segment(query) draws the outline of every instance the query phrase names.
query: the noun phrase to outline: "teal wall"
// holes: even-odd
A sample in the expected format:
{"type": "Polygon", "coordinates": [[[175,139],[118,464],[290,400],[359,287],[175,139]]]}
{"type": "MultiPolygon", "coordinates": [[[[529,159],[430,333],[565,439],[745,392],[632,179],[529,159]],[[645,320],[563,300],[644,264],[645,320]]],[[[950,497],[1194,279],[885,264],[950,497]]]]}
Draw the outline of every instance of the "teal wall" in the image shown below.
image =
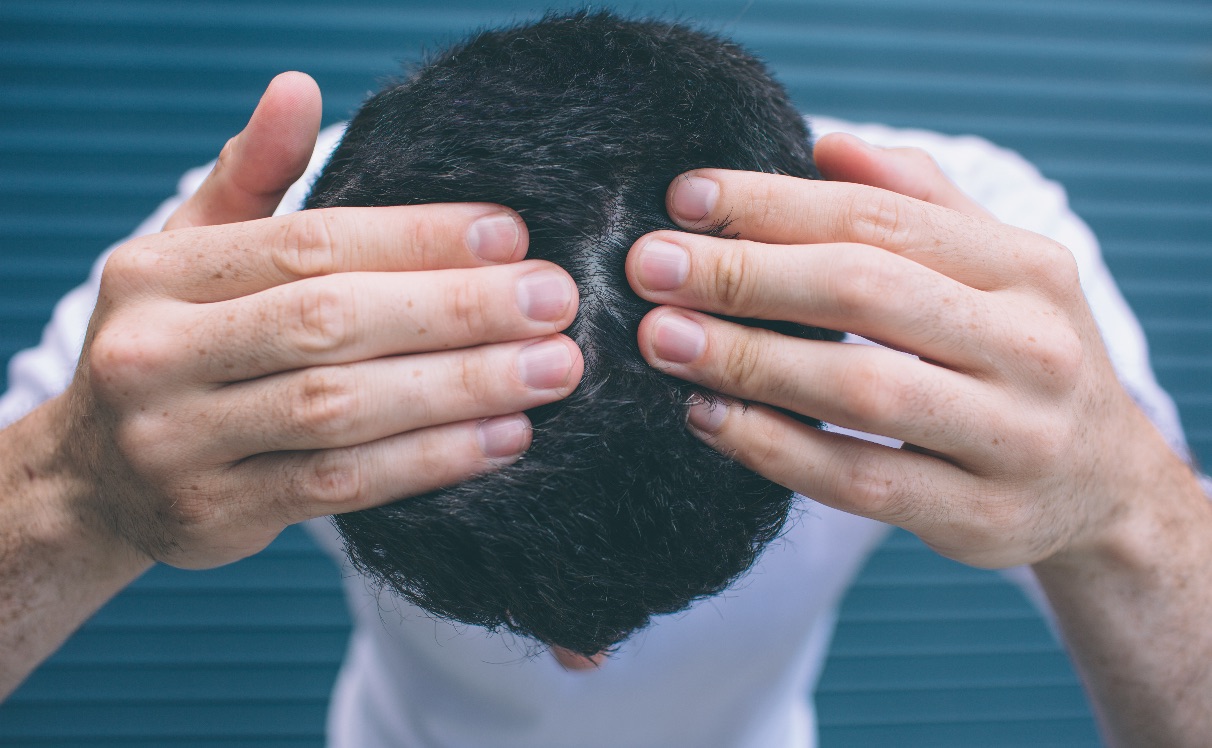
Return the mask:
{"type": "MultiPolygon", "coordinates": [[[[1159,377],[1176,397],[1196,452],[1212,464],[1212,85],[1212,2],[1174,0],[820,0],[671,0],[618,4],[625,9],[678,13],[738,37],[771,62],[804,110],[984,136],[1022,152],[1070,189],[1074,207],[1099,233],[1111,266],[1148,331],[1159,377]]],[[[0,15],[0,359],[34,343],[55,299],[82,279],[95,253],[123,235],[169,193],[182,170],[211,159],[228,136],[238,131],[270,76],[285,68],[314,74],[326,93],[326,122],[342,119],[403,60],[483,25],[531,15],[542,6],[503,0],[448,0],[440,4],[376,1],[260,0],[217,2],[2,0],[0,15]]],[[[333,567],[294,529],[258,557],[204,574],[156,568],[106,607],[0,709],[0,744],[18,746],[319,746],[327,694],[349,630],[333,567]]],[[[824,746],[1097,745],[1088,709],[1063,655],[1020,595],[993,574],[966,569],[934,557],[909,535],[896,534],[873,559],[846,603],[819,695],[824,746]]]]}

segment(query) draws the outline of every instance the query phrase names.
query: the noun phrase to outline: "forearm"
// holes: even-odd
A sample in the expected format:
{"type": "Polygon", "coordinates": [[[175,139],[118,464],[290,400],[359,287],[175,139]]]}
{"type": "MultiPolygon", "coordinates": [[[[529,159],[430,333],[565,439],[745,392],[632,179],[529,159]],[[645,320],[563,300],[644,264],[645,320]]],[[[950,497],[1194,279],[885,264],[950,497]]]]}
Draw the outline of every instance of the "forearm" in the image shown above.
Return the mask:
{"type": "Polygon", "coordinates": [[[7,697],[34,668],[56,650],[69,635],[110,598],[150,566],[150,560],[94,529],[81,517],[80,510],[94,488],[64,453],[62,437],[67,423],[65,397],[60,397],[43,405],[21,421],[0,432],[0,699],[7,697]]]}
{"type": "Polygon", "coordinates": [[[1132,489],[1138,494],[1131,516],[1124,516],[1103,542],[1038,563],[1034,569],[1054,608],[1065,639],[1095,705],[1109,746],[1203,746],[1212,732],[1212,562],[1212,507],[1192,472],[1167,450],[1160,450],[1141,473],[1143,481],[1132,489]]]}

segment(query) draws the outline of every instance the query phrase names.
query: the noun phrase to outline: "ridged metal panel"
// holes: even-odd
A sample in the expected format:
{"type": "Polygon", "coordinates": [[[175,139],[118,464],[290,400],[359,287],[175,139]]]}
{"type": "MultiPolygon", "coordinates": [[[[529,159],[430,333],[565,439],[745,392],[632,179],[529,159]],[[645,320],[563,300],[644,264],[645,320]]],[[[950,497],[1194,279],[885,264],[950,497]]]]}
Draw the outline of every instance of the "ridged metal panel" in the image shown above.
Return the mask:
{"type": "MultiPolygon", "coordinates": [[[[1110,264],[1150,335],[1158,376],[1177,398],[1193,444],[1206,465],[1212,463],[1212,47],[1212,2],[1136,0],[1009,0],[711,0],[619,3],[626,10],[680,14],[741,39],[770,61],[805,111],[983,136],[1018,150],[1068,187],[1074,206],[1098,231],[1110,264]]],[[[535,15],[542,7],[519,2],[455,0],[440,4],[304,0],[256,0],[201,3],[6,0],[0,4],[0,317],[0,359],[34,343],[55,299],[82,278],[96,252],[124,234],[170,192],[183,169],[207,161],[242,124],[268,78],[284,68],[310,71],[326,92],[326,122],[344,118],[397,64],[481,26],[535,15]]],[[[290,530],[264,554],[224,569],[201,573],[156,568],[111,603],[0,709],[0,743],[10,746],[319,746],[327,693],[349,629],[334,571],[299,530],[290,530]]],[[[901,532],[875,555],[848,599],[819,694],[824,745],[1097,745],[1089,713],[1068,663],[1026,602],[996,576],[940,560],[901,532]]]]}

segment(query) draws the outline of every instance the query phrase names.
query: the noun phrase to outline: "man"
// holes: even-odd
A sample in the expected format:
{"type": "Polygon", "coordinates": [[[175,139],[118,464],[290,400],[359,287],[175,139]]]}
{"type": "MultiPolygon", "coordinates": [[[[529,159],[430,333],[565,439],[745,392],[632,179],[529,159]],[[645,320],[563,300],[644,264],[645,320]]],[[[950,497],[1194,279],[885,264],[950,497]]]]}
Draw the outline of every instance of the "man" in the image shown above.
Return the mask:
{"type": "MultiPolygon", "coordinates": [[[[692,432],[766,476],[831,506],[908,527],[945,555],[987,567],[1033,563],[1111,734],[1124,742],[1194,744],[1206,733],[1208,675],[1191,652],[1208,652],[1209,552],[1198,541],[1211,519],[1197,482],[1117,382],[1080,291],[1073,256],[1049,240],[996,222],[914,152],[879,151],[842,136],[822,139],[815,156],[825,175],[850,184],[814,184],[786,177],[704,170],[673,181],[668,198],[669,214],[686,229],[729,220],[742,242],[666,231],[637,241],[626,267],[634,290],[659,306],[639,327],[639,348],[654,367],[723,393],[911,443],[904,451],[812,429],[769,408],[695,404],[688,413],[692,432]],[[922,357],[909,359],[882,349],[779,338],[687,309],[848,329],[922,357]]],[[[569,354],[533,387],[521,380],[526,345],[566,327],[576,307],[571,285],[551,266],[523,260],[526,236],[515,216],[487,205],[341,209],[263,220],[302,170],[315,138],[319,96],[307,78],[276,79],[245,132],[230,144],[206,183],[168,218],[168,231],[120,248],[105,269],[81,367],[70,389],[3,434],[6,446],[4,675],[8,689],[103,600],[157,559],[190,567],[222,563],[256,551],[292,520],[369,506],[465,478],[521,454],[530,439],[521,410],[565,396],[580,378],[580,354],[562,337],[549,337],[569,354]],[[406,318],[433,333],[423,343],[373,321],[406,318]],[[407,411],[380,406],[403,396],[429,406],[407,411]],[[401,296],[425,300],[413,312],[399,308],[401,296]]],[[[715,676],[745,683],[746,663],[821,649],[820,634],[787,647],[769,640],[702,651],[693,656],[619,658],[565,691],[650,688],[662,668],[705,667],[678,682],[705,685],[715,676]]],[[[407,724],[438,742],[472,741],[479,726],[441,717],[462,707],[443,681],[381,707],[366,673],[337,694],[348,709],[418,709],[407,724]]],[[[732,744],[772,745],[806,736],[805,713],[761,699],[720,705],[750,715],[726,736],[713,721],[697,728],[732,744]]],[[[569,726],[617,720],[608,700],[559,703],[558,717],[508,709],[485,715],[494,728],[521,719],[551,719],[497,735],[522,741],[529,729],[552,741],[569,726]]],[[[528,681],[499,667],[494,698],[524,698],[528,681]]],[[[669,743],[707,744],[686,731],[694,723],[655,721],[669,743]]],[[[372,657],[381,630],[362,627],[353,657],[372,657]]],[[[678,694],[713,715],[707,690],[678,694]]],[[[337,724],[370,740],[378,724],[337,724]]],[[[864,522],[836,519],[860,538],[872,537],[864,522]]],[[[461,650],[469,669],[484,665],[473,645],[461,650]]],[[[594,734],[575,741],[630,742],[613,734],[594,734]]],[[[524,676],[548,683],[557,676],[530,668],[524,676]]],[[[653,711],[666,701],[631,705],[653,711]]]]}

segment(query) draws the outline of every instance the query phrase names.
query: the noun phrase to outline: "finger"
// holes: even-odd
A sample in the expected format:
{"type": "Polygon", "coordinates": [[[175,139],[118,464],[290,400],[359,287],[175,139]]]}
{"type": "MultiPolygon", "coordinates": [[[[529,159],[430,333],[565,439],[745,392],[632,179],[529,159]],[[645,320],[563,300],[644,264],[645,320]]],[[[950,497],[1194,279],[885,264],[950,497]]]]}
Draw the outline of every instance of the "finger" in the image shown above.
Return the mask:
{"type": "Polygon", "coordinates": [[[924,150],[917,148],[878,148],[848,133],[832,133],[819,138],[814,149],[814,158],[825,179],[862,184],[884,189],[983,219],[996,220],[984,207],[969,197],[945,175],[932,156],[924,150]]]}
{"type": "Polygon", "coordinates": [[[995,568],[1017,562],[999,555],[1005,544],[1006,513],[1014,510],[963,470],[933,456],[909,450],[893,448],[840,434],[814,429],[762,406],[738,407],[735,403],[693,404],[688,415],[688,428],[709,445],[775,482],[812,499],[843,511],[896,525],[915,533],[936,551],[952,558],[962,553],[966,564],[995,568]]]}
{"type": "Polygon", "coordinates": [[[354,511],[409,497],[457,483],[515,461],[531,444],[530,422],[522,413],[478,421],[469,421],[432,427],[350,447],[309,452],[273,453],[259,455],[234,465],[226,474],[232,495],[248,496],[248,502],[258,502],[246,511],[259,516],[270,515],[285,525],[320,516],[354,511]]]}
{"type": "Polygon", "coordinates": [[[665,373],[744,400],[761,402],[859,431],[896,438],[963,461],[983,456],[992,447],[972,439],[977,421],[996,434],[998,417],[982,387],[972,378],[896,352],[872,346],[793,339],[767,330],[746,327],[697,313],[664,307],[651,312],[641,322],[639,333],[640,349],[648,362],[665,373]]]}
{"type": "Polygon", "coordinates": [[[296,72],[286,72],[277,76],[271,81],[243,131],[229,140],[222,150],[213,170],[200,187],[166,222],[165,229],[224,224],[271,216],[288,188],[303,174],[313,153],[322,115],[321,93],[311,76],[296,72]]]}
{"type": "Polygon", "coordinates": [[[666,198],[670,214],[680,225],[695,231],[721,226],[745,239],[772,244],[854,243],[872,245],[902,256],[976,288],[989,291],[1020,283],[1023,247],[1039,247],[1039,237],[1029,232],[981,219],[883,189],[854,184],[806,180],[780,175],[701,168],[675,179],[666,198]]]}
{"type": "Polygon", "coordinates": [[[317,367],[233,385],[205,398],[205,413],[174,412],[173,418],[197,423],[218,422],[214,432],[215,462],[230,463],[262,452],[324,449],[351,446],[431,426],[518,412],[566,397],[578,383],[584,368],[579,349],[568,337],[556,336],[540,340],[413,356],[378,359],[347,366],[317,367]]]}
{"type": "Polygon", "coordinates": [[[735,317],[790,321],[805,325],[848,331],[956,368],[975,370],[987,365],[992,331],[1000,326],[993,299],[931,269],[876,248],[860,244],[771,245],[664,230],[642,237],[628,255],[626,269],[629,282],[640,296],[655,303],[686,307],[735,317]]]}
{"type": "Polygon", "coordinates": [[[212,382],[233,382],[310,366],[349,363],[387,356],[462,348],[480,344],[529,339],[555,333],[570,325],[577,308],[577,288],[568,273],[554,264],[536,261],[467,270],[445,270],[409,273],[346,273],[301,281],[231,301],[191,308],[188,314],[200,361],[189,361],[196,375],[212,382]]]}
{"type": "Polygon", "coordinates": [[[478,267],[517,260],[525,255],[528,234],[518,214],[499,206],[484,204],[432,204],[415,206],[321,209],[220,227],[183,230],[136,239],[119,248],[106,265],[107,287],[124,296],[155,294],[198,304],[233,299],[303,279],[354,271],[402,271],[478,267]]]}

